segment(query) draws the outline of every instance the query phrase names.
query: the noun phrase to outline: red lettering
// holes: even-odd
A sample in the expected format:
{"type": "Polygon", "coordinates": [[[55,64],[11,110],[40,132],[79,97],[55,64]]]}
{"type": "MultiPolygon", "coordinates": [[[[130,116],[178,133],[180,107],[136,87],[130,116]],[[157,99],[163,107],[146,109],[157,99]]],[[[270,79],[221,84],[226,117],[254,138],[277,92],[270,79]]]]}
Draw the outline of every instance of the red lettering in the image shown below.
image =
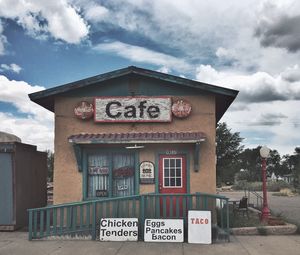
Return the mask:
{"type": "Polygon", "coordinates": [[[194,224],[208,224],[209,222],[209,221],[206,217],[205,219],[201,218],[191,218],[191,223],[194,224]]]}

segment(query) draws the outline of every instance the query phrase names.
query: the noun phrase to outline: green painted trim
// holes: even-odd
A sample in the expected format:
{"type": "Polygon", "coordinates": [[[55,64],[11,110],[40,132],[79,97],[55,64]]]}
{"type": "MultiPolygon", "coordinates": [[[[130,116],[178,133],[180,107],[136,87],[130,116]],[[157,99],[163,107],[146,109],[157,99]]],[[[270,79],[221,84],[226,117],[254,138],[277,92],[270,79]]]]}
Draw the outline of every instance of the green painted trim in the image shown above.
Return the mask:
{"type": "Polygon", "coordinates": [[[96,217],[97,211],[95,210],[97,210],[96,206],[96,202],[93,202],[92,215],[92,240],[95,240],[96,238],[96,217]]]}
{"type": "Polygon", "coordinates": [[[49,236],[50,234],[50,210],[47,210],[46,213],[46,236],[49,236]]]}
{"type": "Polygon", "coordinates": [[[59,235],[62,235],[63,234],[64,222],[64,207],[60,207],[60,224],[59,235]]]}
{"type": "Polygon", "coordinates": [[[87,154],[85,150],[83,151],[82,164],[83,168],[82,175],[82,188],[83,200],[86,200],[87,198],[87,180],[88,182],[87,177],[87,163],[88,165],[87,159],[87,157],[88,159],[87,154]]]}
{"type": "Polygon", "coordinates": [[[159,157],[161,153],[159,151],[157,154],[156,152],[155,159],[155,177],[154,175],[155,183],[155,193],[158,193],[156,194],[160,193],[159,190],[159,157]]]}
{"type": "Polygon", "coordinates": [[[134,157],[135,164],[135,168],[134,185],[135,183],[134,191],[134,195],[139,195],[140,191],[139,176],[139,154],[136,150],[136,152],[128,151],[127,149],[119,148],[93,148],[95,149],[83,147],[82,152],[83,150],[82,157],[82,182],[83,196],[82,200],[85,201],[89,201],[97,199],[101,200],[114,197],[113,196],[112,192],[113,180],[112,175],[113,159],[112,155],[118,153],[133,153],[134,157]],[[91,154],[96,154],[99,153],[105,153],[108,155],[109,159],[109,186],[108,197],[98,198],[89,198],[88,195],[88,169],[87,171],[88,165],[88,155],[91,154]]]}
{"type": "Polygon", "coordinates": [[[78,170],[80,172],[82,172],[82,151],[81,146],[77,144],[73,144],[73,148],[77,164],[78,170]]]}
{"type": "Polygon", "coordinates": [[[109,198],[113,197],[113,180],[112,176],[113,168],[113,160],[112,156],[113,152],[111,151],[110,150],[108,154],[109,156],[109,185],[108,196],[109,198]]]}
{"type": "Polygon", "coordinates": [[[187,170],[186,174],[187,188],[187,192],[189,195],[190,191],[190,173],[192,170],[190,166],[190,154],[187,152],[185,153],[186,157],[186,166],[187,170]]]}
{"type": "MultiPolygon", "coordinates": [[[[167,218],[183,218],[186,226],[187,220],[186,210],[194,208],[192,201],[196,201],[196,209],[208,209],[208,204],[211,211],[211,200],[221,199],[222,209],[221,222],[218,222],[219,226],[227,233],[227,237],[229,242],[229,214],[228,199],[223,196],[203,193],[185,194],[159,194],[149,193],[151,194],[137,195],[127,197],[111,198],[104,200],[96,200],[85,202],[78,202],[70,204],[64,204],[35,209],[29,209],[29,221],[37,221],[36,228],[41,224],[39,229],[33,232],[29,224],[29,235],[34,239],[38,239],[48,235],[47,228],[45,233],[45,223],[43,224],[46,215],[46,225],[53,209],[53,213],[56,217],[56,210],[60,210],[60,219],[58,232],[54,231],[49,231],[51,236],[59,235],[81,233],[86,230],[91,235],[94,240],[96,236],[96,229],[97,215],[106,208],[107,211],[105,217],[135,217],[139,219],[140,229],[140,234],[143,234],[144,220],[149,217],[154,218],[161,218],[161,214],[167,218]],[[168,214],[167,201],[170,201],[170,214],[168,214]],[[203,202],[203,207],[198,208],[200,201],[203,202]],[[76,222],[80,216],[80,227],[76,222]],[[180,208],[180,201],[182,201],[182,211],[180,208]],[[173,204],[173,199],[176,200],[176,205],[173,204]],[[76,211],[80,208],[80,212],[76,211]],[[140,203],[137,204],[137,199],[140,203]]],[[[51,224],[51,217],[50,219],[50,229],[55,227],[56,223],[51,224]]]]}
{"type": "Polygon", "coordinates": [[[32,216],[33,212],[31,211],[29,211],[29,227],[28,232],[29,236],[28,234],[28,240],[31,241],[32,239],[32,218],[33,214],[32,216]]]}
{"type": "Polygon", "coordinates": [[[194,171],[197,172],[199,171],[200,154],[200,142],[198,142],[195,144],[194,153],[194,171]]]}
{"type": "Polygon", "coordinates": [[[83,225],[83,215],[84,217],[83,212],[83,205],[80,205],[80,229],[82,229],[83,225]]]}
{"type": "Polygon", "coordinates": [[[55,208],[53,208],[53,234],[56,235],[57,233],[57,209],[55,208]]]}
{"type": "Polygon", "coordinates": [[[135,160],[135,193],[133,194],[138,195],[140,194],[140,189],[139,174],[139,166],[140,164],[139,155],[138,151],[136,151],[134,156],[135,160]]]}
{"type": "Polygon", "coordinates": [[[34,225],[33,230],[33,238],[36,238],[37,236],[37,215],[38,211],[34,211],[34,223],[33,227],[34,225]]]}
{"type": "Polygon", "coordinates": [[[41,211],[40,214],[40,231],[39,234],[40,232],[39,236],[42,237],[44,236],[44,211],[41,211]]]}
{"type": "Polygon", "coordinates": [[[77,206],[73,206],[75,207],[72,207],[72,231],[75,231],[77,227],[77,206]]]}
{"type": "Polygon", "coordinates": [[[81,88],[86,88],[91,85],[130,74],[135,74],[146,78],[146,77],[168,82],[188,87],[199,89],[203,91],[207,91],[216,94],[229,96],[234,98],[232,100],[238,95],[238,91],[205,83],[176,76],[162,73],[146,69],[140,68],[133,66],[129,66],[129,67],[109,72],[77,81],[66,84],[41,91],[29,94],[29,98],[33,101],[45,107],[50,110],[53,110],[53,105],[47,105],[43,102],[45,98],[52,98],[57,95],[81,88]]]}

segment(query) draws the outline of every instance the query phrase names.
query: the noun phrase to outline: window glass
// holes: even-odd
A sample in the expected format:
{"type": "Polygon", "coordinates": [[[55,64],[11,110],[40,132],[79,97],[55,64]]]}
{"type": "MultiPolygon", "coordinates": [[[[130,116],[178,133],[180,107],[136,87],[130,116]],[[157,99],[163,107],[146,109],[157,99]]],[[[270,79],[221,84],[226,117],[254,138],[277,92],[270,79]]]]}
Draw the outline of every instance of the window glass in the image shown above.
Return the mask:
{"type": "Polygon", "coordinates": [[[112,189],[113,194],[112,195],[116,197],[134,195],[134,179],[135,171],[134,154],[114,154],[112,159],[113,163],[113,191],[112,189]]]}
{"type": "Polygon", "coordinates": [[[182,185],[182,159],[180,158],[164,158],[163,172],[164,174],[164,182],[163,186],[165,187],[172,188],[181,187],[182,185]]]}
{"type": "Polygon", "coordinates": [[[104,154],[98,154],[96,155],[89,155],[88,158],[88,197],[99,197],[97,196],[105,197],[109,196],[109,164],[108,155],[104,154]]]}
{"type": "Polygon", "coordinates": [[[104,197],[108,197],[115,196],[113,197],[129,196],[135,194],[135,165],[134,154],[130,153],[123,153],[125,154],[117,153],[102,153],[94,154],[88,155],[88,179],[87,177],[88,185],[88,198],[104,197]]]}

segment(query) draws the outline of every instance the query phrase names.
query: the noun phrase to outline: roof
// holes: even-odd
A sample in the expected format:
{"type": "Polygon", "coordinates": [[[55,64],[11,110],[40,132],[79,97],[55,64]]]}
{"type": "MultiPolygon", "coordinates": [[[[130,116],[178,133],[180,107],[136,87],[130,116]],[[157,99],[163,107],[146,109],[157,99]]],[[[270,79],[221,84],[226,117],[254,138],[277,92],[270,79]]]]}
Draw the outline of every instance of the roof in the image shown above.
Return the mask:
{"type": "Polygon", "coordinates": [[[34,102],[53,112],[54,112],[54,98],[62,94],[82,88],[86,88],[86,87],[112,79],[132,74],[141,76],[160,80],[169,82],[175,84],[192,88],[202,91],[208,92],[216,95],[216,121],[218,122],[226,111],[237,95],[238,91],[192,80],[172,75],[133,66],[129,66],[129,67],[109,72],[88,78],[52,88],[37,92],[29,94],[29,98],[34,102]]]}
{"type": "Polygon", "coordinates": [[[110,133],[88,134],[84,134],[86,133],[80,134],[72,135],[68,138],[69,142],[77,144],[89,144],[93,143],[98,144],[113,144],[132,143],[136,144],[141,143],[197,143],[205,140],[206,137],[204,133],[200,132],[132,132],[128,133],[110,133]]]}
{"type": "Polygon", "coordinates": [[[15,135],[0,131],[0,142],[6,143],[9,142],[17,142],[21,143],[21,139],[15,135]]]}

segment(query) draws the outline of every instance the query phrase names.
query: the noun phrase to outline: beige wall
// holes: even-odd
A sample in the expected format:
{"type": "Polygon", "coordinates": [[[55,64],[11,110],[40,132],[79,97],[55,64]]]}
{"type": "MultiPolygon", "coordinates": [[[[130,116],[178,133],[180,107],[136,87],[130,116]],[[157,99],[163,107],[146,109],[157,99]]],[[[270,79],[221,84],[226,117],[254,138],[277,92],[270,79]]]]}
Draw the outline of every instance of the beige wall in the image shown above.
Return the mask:
{"type": "MultiPolygon", "coordinates": [[[[182,148],[190,151],[190,182],[191,192],[200,192],[215,193],[216,176],[215,161],[215,100],[214,96],[209,96],[180,96],[192,103],[192,113],[187,119],[179,119],[173,118],[172,123],[96,123],[92,120],[83,121],[75,117],[73,111],[77,103],[83,100],[93,102],[93,98],[85,97],[78,98],[72,97],[60,97],[55,99],[55,152],[54,175],[54,202],[55,204],[82,200],[82,173],[78,171],[75,157],[73,149],[67,138],[72,134],[87,133],[142,132],[153,132],[192,131],[200,131],[206,134],[206,141],[201,143],[200,154],[200,172],[195,172],[193,166],[194,145],[183,145],[178,147],[171,144],[158,146],[156,145],[150,145],[141,150],[139,156],[140,161],[148,160],[154,162],[157,148],[161,151],[165,149],[175,149],[182,148]]],[[[155,188],[154,185],[140,185],[140,193],[154,192],[155,188]]],[[[171,97],[175,99],[179,97],[171,97]]]]}

